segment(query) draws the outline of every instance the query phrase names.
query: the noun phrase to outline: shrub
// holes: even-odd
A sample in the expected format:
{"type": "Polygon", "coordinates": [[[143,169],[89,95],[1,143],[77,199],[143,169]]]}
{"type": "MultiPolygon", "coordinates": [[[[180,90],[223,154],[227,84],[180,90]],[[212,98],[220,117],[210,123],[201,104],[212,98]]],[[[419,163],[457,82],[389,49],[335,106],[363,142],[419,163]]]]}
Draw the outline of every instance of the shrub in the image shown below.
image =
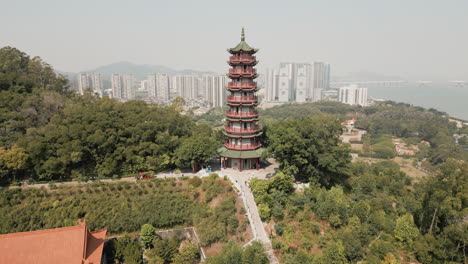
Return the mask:
{"type": "Polygon", "coordinates": [[[195,176],[191,178],[190,177],[189,184],[195,187],[199,187],[202,183],[202,180],[197,176],[195,176]]]}

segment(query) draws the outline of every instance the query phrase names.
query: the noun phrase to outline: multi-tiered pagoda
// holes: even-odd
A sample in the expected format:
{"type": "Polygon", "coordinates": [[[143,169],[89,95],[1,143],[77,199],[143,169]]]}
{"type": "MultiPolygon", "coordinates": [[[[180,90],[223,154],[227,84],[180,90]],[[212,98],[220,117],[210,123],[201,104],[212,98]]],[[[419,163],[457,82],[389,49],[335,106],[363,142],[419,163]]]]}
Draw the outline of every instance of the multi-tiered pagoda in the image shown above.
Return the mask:
{"type": "Polygon", "coordinates": [[[229,71],[228,76],[231,80],[228,84],[227,89],[229,93],[227,97],[227,105],[229,108],[226,113],[226,119],[227,121],[224,132],[227,137],[227,140],[219,151],[221,159],[221,164],[223,168],[232,168],[241,170],[246,169],[258,169],[260,156],[262,151],[258,136],[262,133],[257,123],[259,118],[256,108],[258,101],[256,94],[258,84],[254,81],[257,76],[256,69],[253,67],[258,63],[254,55],[258,50],[251,47],[245,42],[244,30],[242,28],[241,41],[236,47],[227,50],[231,55],[228,64],[233,67],[229,71]]]}

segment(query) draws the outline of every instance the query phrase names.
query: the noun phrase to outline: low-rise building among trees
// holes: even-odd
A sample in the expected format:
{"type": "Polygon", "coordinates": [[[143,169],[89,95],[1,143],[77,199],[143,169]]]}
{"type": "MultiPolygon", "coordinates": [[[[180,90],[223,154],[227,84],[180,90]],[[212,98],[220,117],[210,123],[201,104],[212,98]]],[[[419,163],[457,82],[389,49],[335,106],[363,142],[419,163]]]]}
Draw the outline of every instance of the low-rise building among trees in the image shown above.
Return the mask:
{"type": "Polygon", "coordinates": [[[85,222],[78,221],[78,225],[69,227],[8,234],[0,235],[0,263],[6,263],[27,264],[32,263],[43,264],[61,264],[65,263],[72,264],[100,264],[101,260],[105,237],[107,230],[104,229],[92,232],[87,228],[85,222]]]}

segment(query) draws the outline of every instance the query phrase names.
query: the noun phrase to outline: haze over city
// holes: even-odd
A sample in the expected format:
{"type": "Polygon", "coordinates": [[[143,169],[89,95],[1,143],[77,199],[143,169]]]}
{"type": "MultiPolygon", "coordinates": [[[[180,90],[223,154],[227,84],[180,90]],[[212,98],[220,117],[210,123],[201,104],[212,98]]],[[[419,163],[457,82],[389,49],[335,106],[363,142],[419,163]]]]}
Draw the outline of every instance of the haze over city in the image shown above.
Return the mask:
{"type": "Polygon", "coordinates": [[[290,1],[131,1],[47,1],[3,1],[0,34],[0,46],[14,46],[34,56],[40,56],[58,70],[70,72],[78,72],[93,69],[99,66],[120,61],[129,61],[133,63],[162,65],[180,70],[191,69],[224,73],[228,67],[225,63],[226,49],[239,40],[241,27],[245,26],[247,41],[260,48],[261,60],[259,70],[275,66],[281,62],[301,62],[326,61],[332,65],[332,76],[339,76],[357,72],[369,72],[412,79],[451,80],[468,80],[468,37],[466,33],[468,2],[463,0],[445,1],[290,1]]]}

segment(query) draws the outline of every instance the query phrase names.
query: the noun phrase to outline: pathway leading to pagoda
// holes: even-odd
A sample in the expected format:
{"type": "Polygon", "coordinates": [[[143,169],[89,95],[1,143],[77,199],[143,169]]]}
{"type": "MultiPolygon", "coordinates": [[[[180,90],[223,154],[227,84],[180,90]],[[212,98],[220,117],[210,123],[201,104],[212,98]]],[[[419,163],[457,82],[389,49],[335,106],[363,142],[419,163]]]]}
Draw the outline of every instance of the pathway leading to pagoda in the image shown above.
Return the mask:
{"type": "Polygon", "coordinates": [[[268,172],[264,170],[260,172],[252,170],[253,171],[246,171],[240,172],[236,170],[232,169],[224,169],[219,174],[228,177],[233,183],[239,191],[247,213],[254,236],[254,240],[260,240],[264,245],[270,263],[278,264],[279,262],[273,252],[272,247],[271,241],[268,236],[266,232],[262,221],[259,215],[258,210],[252,191],[248,185],[248,181],[252,178],[264,178],[268,172]]]}

